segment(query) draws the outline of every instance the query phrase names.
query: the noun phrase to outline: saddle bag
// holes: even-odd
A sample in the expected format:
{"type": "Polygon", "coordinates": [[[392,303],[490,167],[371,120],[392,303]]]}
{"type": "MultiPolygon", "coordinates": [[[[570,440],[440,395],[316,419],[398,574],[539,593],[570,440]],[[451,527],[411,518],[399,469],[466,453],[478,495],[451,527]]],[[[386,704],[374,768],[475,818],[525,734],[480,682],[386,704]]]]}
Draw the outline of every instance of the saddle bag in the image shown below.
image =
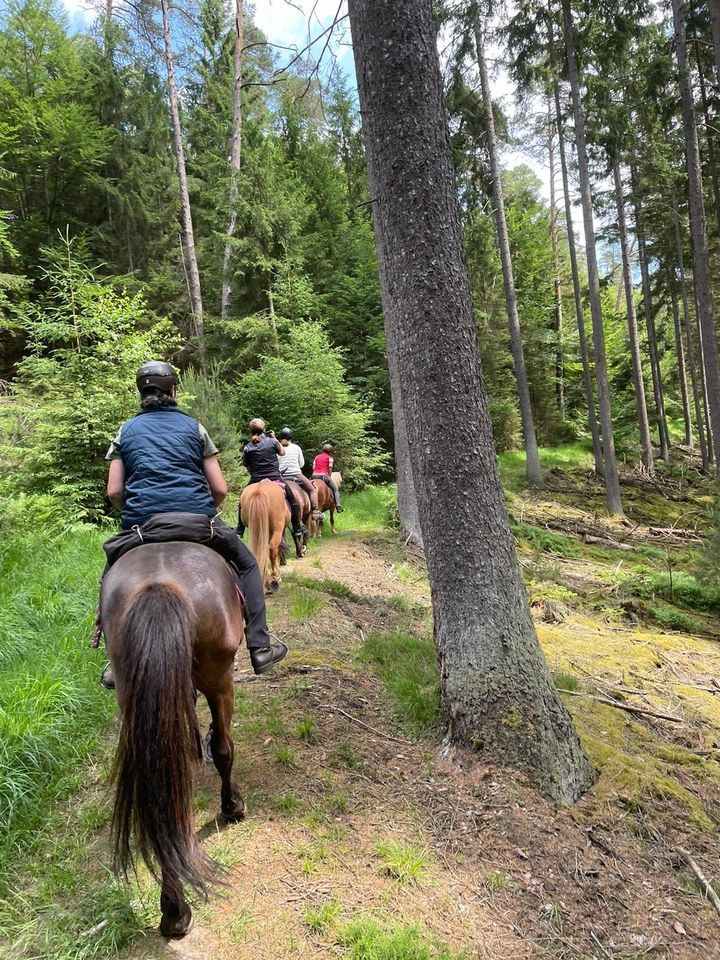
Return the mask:
{"type": "Polygon", "coordinates": [[[106,554],[108,566],[112,566],[118,559],[131,550],[144,544],[177,541],[195,543],[206,546],[218,553],[229,563],[236,559],[237,545],[232,542],[232,538],[237,539],[235,532],[218,517],[211,518],[202,514],[176,512],[156,514],[140,526],[135,526],[131,529],[122,531],[108,539],[103,545],[106,554]]]}

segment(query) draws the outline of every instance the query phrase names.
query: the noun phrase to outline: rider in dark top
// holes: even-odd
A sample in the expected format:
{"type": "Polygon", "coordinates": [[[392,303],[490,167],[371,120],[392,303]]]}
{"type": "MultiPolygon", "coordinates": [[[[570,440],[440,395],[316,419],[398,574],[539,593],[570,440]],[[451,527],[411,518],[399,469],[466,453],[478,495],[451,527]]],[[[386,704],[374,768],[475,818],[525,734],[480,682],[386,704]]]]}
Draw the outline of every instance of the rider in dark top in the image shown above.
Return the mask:
{"type": "MultiPolygon", "coordinates": [[[[266,430],[265,422],[259,418],[251,420],[249,426],[251,438],[243,450],[243,463],[250,475],[247,486],[265,479],[280,482],[284,491],[285,498],[291,513],[291,520],[293,536],[301,536],[306,532],[301,520],[299,507],[289,487],[283,483],[278,464],[278,456],[284,456],[285,450],[277,440],[273,431],[266,430]]],[[[242,538],[245,528],[241,516],[241,509],[238,505],[238,521],[237,532],[242,538]]]]}
{"type": "MultiPolygon", "coordinates": [[[[227,486],[217,459],[217,449],[201,425],[178,408],[176,400],[177,375],[169,364],[155,360],[138,369],[136,380],[141,397],[141,411],[121,426],[107,453],[109,464],[108,495],[113,505],[122,511],[122,527],[140,526],[157,513],[195,513],[213,517],[217,540],[222,539],[238,572],[246,603],[246,641],[255,673],[263,673],[286,655],[287,647],[268,633],[263,586],[255,558],[234,532],[216,514],[227,493],[227,486]]],[[[102,685],[112,688],[114,683],[110,667],[103,672],[102,685]]]]}

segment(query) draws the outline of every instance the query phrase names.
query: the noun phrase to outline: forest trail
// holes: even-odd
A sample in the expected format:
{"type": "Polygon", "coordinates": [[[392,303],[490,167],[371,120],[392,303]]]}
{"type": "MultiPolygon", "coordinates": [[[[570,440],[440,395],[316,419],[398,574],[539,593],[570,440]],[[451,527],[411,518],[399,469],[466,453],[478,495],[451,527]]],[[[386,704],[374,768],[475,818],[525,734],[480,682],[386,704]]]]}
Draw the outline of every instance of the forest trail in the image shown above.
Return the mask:
{"type": "MultiPolygon", "coordinates": [[[[157,935],[157,887],[144,872],[128,893],[137,928],[116,953],[126,960],[267,960],[344,957],[354,960],[452,960],[456,958],[561,958],[720,957],[719,923],[671,847],[685,845],[711,878],[717,879],[720,778],[720,626],[714,614],[702,614],[707,636],[667,632],[642,620],[648,614],[637,583],[665,565],[649,547],[631,555],[582,545],[579,540],[526,523],[548,495],[524,493],[509,497],[513,517],[521,512],[519,554],[545,655],[600,776],[595,787],[571,810],[554,811],[515,775],[483,765],[481,756],[445,758],[438,752],[437,691],[428,584],[421,558],[406,551],[392,531],[366,529],[313,541],[306,559],[288,563],[280,592],[268,601],[272,629],[291,644],[291,656],[267,678],[253,679],[243,655],[239,661],[234,728],[237,777],[250,808],[246,822],[228,825],[217,821],[219,781],[211,764],[200,767],[195,794],[197,825],[207,851],[227,868],[228,886],[195,910],[196,927],[184,941],[167,943],[157,935]],[[650,712],[630,714],[602,699],[650,712]]],[[[74,822],[95,818],[82,859],[83,887],[107,871],[109,804],[105,770],[62,818],[74,822]]],[[[105,744],[109,755],[117,732],[112,728],[105,744]]],[[[554,513],[577,509],[571,498],[554,513]]],[[[584,522],[596,523],[590,506],[584,522]]]]}

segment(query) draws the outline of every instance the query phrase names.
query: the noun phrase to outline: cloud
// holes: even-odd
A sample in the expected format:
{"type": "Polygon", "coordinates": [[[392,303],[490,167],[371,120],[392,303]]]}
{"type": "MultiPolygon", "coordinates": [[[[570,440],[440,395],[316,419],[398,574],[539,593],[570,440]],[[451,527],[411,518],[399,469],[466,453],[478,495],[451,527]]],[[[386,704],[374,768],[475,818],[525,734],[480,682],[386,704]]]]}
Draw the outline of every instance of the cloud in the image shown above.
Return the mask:
{"type": "MultiPolygon", "coordinates": [[[[340,0],[261,0],[256,5],[253,17],[254,22],[264,32],[271,43],[302,48],[313,38],[317,36],[330,25],[337,11],[340,0]]],[[[341,15],[346,12],[344,1],[341,15]]]]}
{"type": "Polygon", "coordinates": [[[61,0],[66,11],[73,17],[80,17],[87,21],[93,20],[97,13],[88,0],[61,0]]]}

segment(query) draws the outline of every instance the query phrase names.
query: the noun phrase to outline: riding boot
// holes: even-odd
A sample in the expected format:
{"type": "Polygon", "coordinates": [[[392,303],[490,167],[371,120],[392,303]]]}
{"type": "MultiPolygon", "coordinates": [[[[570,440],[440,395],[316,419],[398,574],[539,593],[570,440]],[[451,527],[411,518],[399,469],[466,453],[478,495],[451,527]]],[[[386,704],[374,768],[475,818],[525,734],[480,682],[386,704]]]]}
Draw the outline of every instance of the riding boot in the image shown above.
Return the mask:
{"type": "Polygon", "coordinates": [[[238,506],[238,522],[235,530],[238,536],[242,539],[245,531],[245,527],[242,521],[241,514],[241,508],[239,503],[238,506]]]}

